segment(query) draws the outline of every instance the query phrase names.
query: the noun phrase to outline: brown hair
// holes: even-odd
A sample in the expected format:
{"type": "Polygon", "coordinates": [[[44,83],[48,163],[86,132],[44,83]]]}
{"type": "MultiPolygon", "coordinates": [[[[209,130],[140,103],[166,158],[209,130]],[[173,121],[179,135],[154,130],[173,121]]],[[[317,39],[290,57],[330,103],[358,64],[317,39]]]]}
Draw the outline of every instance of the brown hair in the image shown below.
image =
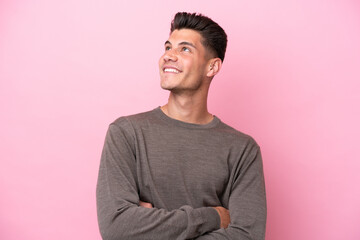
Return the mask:
{"type": "Polygon", "coordinates": [[[211,51],[218,57],[223,61],[224,61],[227,43],[227,36],[224,30],[215,22],[211,19],[201,14],[182,12],[178,12],[172,21],[171,26],[171,30],[170,28],[171,34],[174,30],[187,29],[191,29],[197,31],[201,34],[202,38],[202,44],[211,51]]]}

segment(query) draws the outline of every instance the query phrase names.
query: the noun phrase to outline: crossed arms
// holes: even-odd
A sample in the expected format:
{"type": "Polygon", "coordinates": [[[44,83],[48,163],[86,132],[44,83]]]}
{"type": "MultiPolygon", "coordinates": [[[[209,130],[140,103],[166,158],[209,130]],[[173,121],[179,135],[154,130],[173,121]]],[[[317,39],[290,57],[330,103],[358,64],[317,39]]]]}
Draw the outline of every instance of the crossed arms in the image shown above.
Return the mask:
{"type": "Polygon", "coordinates": [[[210,240],[220,239],[263,240],[265,232],[266,212],[266,206],[261,155],[257,145],[249,146],[249,150],[241,157],[246,157],[246,161],[231,171],[237,172],[231,180],[231,193],[225,206],[206,206],[197,208],[187,205],[170,211],[162,208],[154,208],[139,197],[139,184],[137,180],[137,171],[136,158],[134,154],[133,137],[127,132],[115,126],[111,126],[107,134],[101,160],[97,189],[97,197],[98,219],[100,231],[104,240],[123,239],[187,239],[210,240]]]}

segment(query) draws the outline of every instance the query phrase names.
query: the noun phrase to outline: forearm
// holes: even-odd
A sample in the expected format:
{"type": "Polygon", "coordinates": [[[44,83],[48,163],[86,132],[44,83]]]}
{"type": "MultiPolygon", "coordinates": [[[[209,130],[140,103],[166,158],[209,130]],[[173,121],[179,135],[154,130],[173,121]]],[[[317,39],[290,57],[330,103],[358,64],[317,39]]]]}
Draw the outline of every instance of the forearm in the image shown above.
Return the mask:
{"type": "Polygon", "coordinates": [[[210,232],[193,239],[200,240],[235,240],[233,239],[240,240],[254,240],[254,239],[249,232],[245,229],[235,227],[230,225],[228,228],[224,229],[224,228],[210,232]]]}
{"type": "Polygon", "coordinates": [[[122,204],[118,209],[109,207],[98,202],[98,214],[100,231],[104,240],[115,239],[183,239],[194,238],[206,233],[206,232],[218,229],[220,225],[216,210],[208,207],[194,209],[188,206],[185,206],[179,209],[171,211],[167,211],[163,209],[149,208],[140,207],[134,204],[126,203],[122,204]]]}

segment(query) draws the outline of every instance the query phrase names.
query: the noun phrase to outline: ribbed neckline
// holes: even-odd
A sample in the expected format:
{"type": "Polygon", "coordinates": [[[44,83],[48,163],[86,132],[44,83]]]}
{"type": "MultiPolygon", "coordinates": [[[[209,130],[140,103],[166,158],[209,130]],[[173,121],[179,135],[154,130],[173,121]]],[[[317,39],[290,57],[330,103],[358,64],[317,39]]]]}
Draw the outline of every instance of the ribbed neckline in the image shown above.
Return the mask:
{"type": "Polygon", "coordinates": [[[213,120],[209,123],[205,124],[197,124],[185,122],[178,120],[172,118],[168,116],[162,111],[160,106],[153,110],[154,113],[163,120],[172,125],[174,125],[186,128],[195,129],[207,129],[215,127],[217,124],[221,122],[219,118],[214,115],[212,116],[214,116],[213,120]]]}

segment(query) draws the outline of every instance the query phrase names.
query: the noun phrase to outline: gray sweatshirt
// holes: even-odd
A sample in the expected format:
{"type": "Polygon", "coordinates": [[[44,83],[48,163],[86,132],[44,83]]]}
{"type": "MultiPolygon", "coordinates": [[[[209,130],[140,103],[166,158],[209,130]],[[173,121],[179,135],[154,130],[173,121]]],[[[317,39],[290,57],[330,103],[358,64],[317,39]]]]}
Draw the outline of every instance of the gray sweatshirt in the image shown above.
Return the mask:
{"type": "Polygon", "coordinates": [[[106,137],[101,159],[96,193],[99,228],[103,239],[132,239],[162,239],[166,240],[179,239],[218,239],[261,240],[265,238],[266,208],[265,189],[261,155],[259,147],[252,138],[226,125],[215,116],[212,122],[202,125],[188,123],[169,118],[159,107],[151,111],[117,119],[109,127],[106,137]],[[220,218],[213,206],[222,206],[229,209],[231,221],[227,229],[220,228],[220,218]],[[139,207],[139,200],[151,203],[155,208],[139,207]]]}

